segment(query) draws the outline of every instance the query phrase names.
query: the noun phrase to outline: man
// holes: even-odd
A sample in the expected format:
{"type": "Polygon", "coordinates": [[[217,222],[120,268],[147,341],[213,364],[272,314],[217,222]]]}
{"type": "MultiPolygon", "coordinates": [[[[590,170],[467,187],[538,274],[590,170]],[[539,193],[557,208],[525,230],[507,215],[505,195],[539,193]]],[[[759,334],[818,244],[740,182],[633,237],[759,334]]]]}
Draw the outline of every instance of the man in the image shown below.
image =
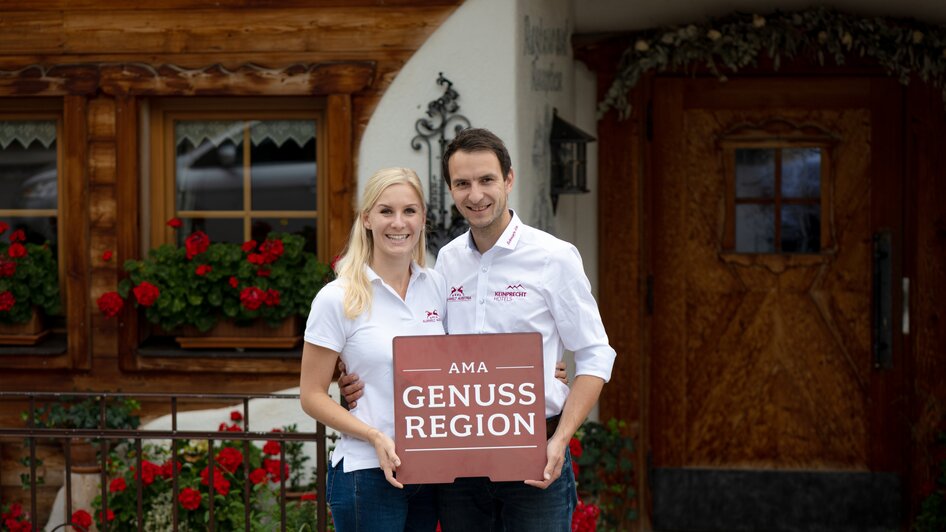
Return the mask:
{"type": "MultiPolygon", "coordinates": [[[[486,129],[468,129],[459,133],[446,149],[442,161],[442,173],[458,210],[470,224],[470,231],[450,242],[439,253],[435,269],[444,275],[449,289],[460,289],[468,297],[447,299],[447,325],[449,334],[537,332],[542,333],[548,434],[547,462],[542,479],[519,482],[492,482],[487,478],[461,478],[450,484],[442,484],[438,492],[440,517],[445,532],[513,529],[523,531],[570,530],[571,515],[576,504],[575,481],[568,450],[569,441],[597,400],[604,383],[609,379],[616,352],[610,347],[577,250],[573,245],[526,225],[506,205],[515,178],[508,152],[502,141],[486,129]],[[565,348],[575,352],[576,377],[571,390],[553,374],[565,348]]],[[[346,397],[356,397],[360,384],[342,390],[346,397]]],[[[352,378],[339,381],[344,387],[352,378]]]]}

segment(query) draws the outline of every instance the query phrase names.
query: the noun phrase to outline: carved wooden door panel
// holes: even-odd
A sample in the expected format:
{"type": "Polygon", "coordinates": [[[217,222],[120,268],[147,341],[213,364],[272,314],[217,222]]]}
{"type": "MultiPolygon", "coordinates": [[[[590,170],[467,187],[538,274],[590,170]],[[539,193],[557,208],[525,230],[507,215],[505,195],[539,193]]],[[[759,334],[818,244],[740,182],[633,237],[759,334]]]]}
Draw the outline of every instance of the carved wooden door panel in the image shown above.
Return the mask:
{"type": "Polygon", "coordinates": [[[898,395],[893,371],[875,368],[872,346],[872,293],[873,237],[882,228],[898,236],[898,88],[890,81],[861,78],[845,80],[734,80],[656,79],[654,89],[648,236],[653,293],[650,327],[650,430],[652,516],[657,530],[857,530],[897,525],[899,512],[900,435],[889,433],[890,400],[898,395]]]}

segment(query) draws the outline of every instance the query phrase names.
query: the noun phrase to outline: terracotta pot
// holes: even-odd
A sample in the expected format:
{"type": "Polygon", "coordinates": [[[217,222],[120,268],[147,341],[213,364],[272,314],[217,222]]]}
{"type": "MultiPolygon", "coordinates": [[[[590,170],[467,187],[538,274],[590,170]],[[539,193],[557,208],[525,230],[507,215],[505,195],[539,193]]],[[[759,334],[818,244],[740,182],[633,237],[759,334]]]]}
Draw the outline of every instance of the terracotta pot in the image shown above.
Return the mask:
{"type": "Polygon", "coordinates": [[[206,332],[201,332],[194,327],[185,327],[175,339],[181,347],[186,349],[203,348],[260,348],[287,349],[295,347],[301,340],[301,324],[297,316],[290,316],[284,320],[280,326],[276,328],[270,326],[262,320],[258,320],[247,326],[239,326],[230,321],[220,321],[213,328],[206,332]]]}

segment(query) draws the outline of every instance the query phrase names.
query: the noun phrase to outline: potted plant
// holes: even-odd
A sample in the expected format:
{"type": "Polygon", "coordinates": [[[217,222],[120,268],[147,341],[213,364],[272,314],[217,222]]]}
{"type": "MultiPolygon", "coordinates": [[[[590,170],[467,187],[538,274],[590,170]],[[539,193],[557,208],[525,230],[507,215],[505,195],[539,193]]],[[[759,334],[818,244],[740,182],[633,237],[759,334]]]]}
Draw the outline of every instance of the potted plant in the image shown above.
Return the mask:
{"type": "MultiPolygon", "coordinates": [[[[214,489],[214,528],[220,530],[242,530],[246,528],[244,505],[244,491],[248,481],[250,506],[248,530],[277,530],[281,519],[279,501],[282,480],[288,482],[293,475],[288,454],[285,463],[280,458],[280,442],[268,441],[261,448],[254,443],[245,448],[242,441],[226,440],[223,434],[215,443],[211,454],[207,440],[178,440],[176,463],[169,444],[148,444],[142,448],[141,474],[136,471],[137,455],[130,447],[125,454],[113,452],[109,461],[107,495],[107,511],[102,515],[102,497],[96,497],[90,510],[81,509],[86,515],[109,521],[109,528],[122,530],[138,528],[137,482],[141,483],[143,529],[148,530],[169,530],[172,526],[174,505],[178,507],[179,530],[203,530],[208,529],[210,486],[214,489]],[[178,489],[176,501],[173,490],[175,473],[178,489]],[[214,462],[211,475],[210,456],[214,462]]],[[[287,530],[315,530],[315,493],[310,493],[286,504],[287,530]]],[[[228,432],[242,431],[240,411],[233,411],[230,416],[231,424],[221,423],[217,431],[228,432]]]]}
{"type": "MultiPolygon", "coordinates": [[[[137,429],[140,423],[140,417],[136,413],[140,408],[140,403],[136,400],[128,398],[122,399],[111,399],[98,396],[86,396],[82,397],[62,396],[56,400],[39,405],[32,412],[28,410],[21,413],[22,420],[28,424],[32,417],[32,426],[36,428],[93,429],[137,429]],[[105,422],[102,426],[102,401],[105,401],[105,422]]],[[[74,472],[97,472],[99,467],[98,450],[93,440],[86,438],[69,438],[70,461],[74,472]]],[[[24,458],[24,465],[28,465],[28,458],[24,458]]],[[[43,465],[38,460],[37,465],[43,465]]]]}
{"type": "Polygon", "coordinates": [[[637,506],[633,472],[634,441],[627,435],[627,422],[612,419],[605,425],[591,420],[584,422],[570,442],[570,447],[580,501],[573,515],[573,530],[588,532],[599,530],[623,530],[633,521],[637,519],[637,506]]]}
{"type": "Polygon", "coordinates": [[[0,220],[0,238],[9,232],[6,243],[0,240],[0,344],[35,344],[43,337],[41,315],[52,316],[61,314],[61,301],[59,288],[57,263],[48,244],[27,243],[25,233],[22,229],[10,231],[9,223],[0,220]]]}
{"type": "Polygon", "coordinates": [[[123,266],[129,277],[119,283],[118,291],[105,293],[98,300],[99,307],[106,316],[116,316],[126,300],[132,300],[136,306],[143,309],[145,318],[167,332],[179,334],[178,340],[186,347],[224,347],[218,343],[188,340],[186,333],[208,332],[221,322],[241,326],[250,332],[249,336],[262,336],[261,344],[242,344],[233,337],[242,336],[239,328],[231,328],[223,334],[229,347],[293,347],[299,340],[296,316],[307,316],[314,295],[330,278],[330,268],[304,249],[304,238],[296,234],[272,233],[263,242],[249,241],[242,244],[230,243],[212,243],[204,232],[198,230],[187,237],[183,247],[166,244],[154,249],[143,260],[127,260],[123,266]],[[256,331],[249,327],[262,322],[273,328],[289,328],[291,340],[282,345],[267,343],[277,334],[272,330],[256,331]]]}

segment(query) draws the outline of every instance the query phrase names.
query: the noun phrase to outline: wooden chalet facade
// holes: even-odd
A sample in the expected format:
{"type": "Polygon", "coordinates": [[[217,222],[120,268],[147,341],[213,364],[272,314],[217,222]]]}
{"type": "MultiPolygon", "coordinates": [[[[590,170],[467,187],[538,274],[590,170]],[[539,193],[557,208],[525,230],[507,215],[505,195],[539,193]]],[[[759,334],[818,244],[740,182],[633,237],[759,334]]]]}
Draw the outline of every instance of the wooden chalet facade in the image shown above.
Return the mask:
{"type": "MultiPolygon", "coordinates": [[[[349,231],[354,193],[356,156],[362,132],[379,99],[400,69],[432,32],[458,7],[460,0],[413,1],[331,0],[278,2],[228,1],[211,3],[187,0],[146,3],[44,0],[37,2],[9,2],[0,7],[0,121],[44,121],[55,126],[53,187],[58,187],[58,203],[39,206],[13,199],[17,189],[8,187],[0,204],[0,217],[53,218],[65,312],[58,331],[62,347],[52,350],[0,345],[0,389],[5,390],[230,393],[270,392],[298,385],[299,350],[244,357],[185,350],[172,356],[147,356],[138,349],[145,329],[131,304],[114,319],[106,319],[95,305],[98,296],[117,287],[125,259],[143,257],[147,247],[175,238],[163,222],[186,209],[173,204],[173,162],[174,146],[166,144],[173,117],[196,117],[197,121],[303,118],[313,125],[318,181],[311,204],[295,208],[295,217],[314,222],[314,250],[325,263],[342,249],[349,231]],[[115,253],[109,262],[102,258],[106,249],[115,253]]],[[[19,497],[18,442],[3,442],[2,498],[19,497]]],[[[0,425],[17,426],[24,405],[6,403],[0,412],[0,425]]],[[[256,216],[283,216],[276,206],[256,216]]],[[[249,227],[248,215],[235,223],[249,227]]]]}

